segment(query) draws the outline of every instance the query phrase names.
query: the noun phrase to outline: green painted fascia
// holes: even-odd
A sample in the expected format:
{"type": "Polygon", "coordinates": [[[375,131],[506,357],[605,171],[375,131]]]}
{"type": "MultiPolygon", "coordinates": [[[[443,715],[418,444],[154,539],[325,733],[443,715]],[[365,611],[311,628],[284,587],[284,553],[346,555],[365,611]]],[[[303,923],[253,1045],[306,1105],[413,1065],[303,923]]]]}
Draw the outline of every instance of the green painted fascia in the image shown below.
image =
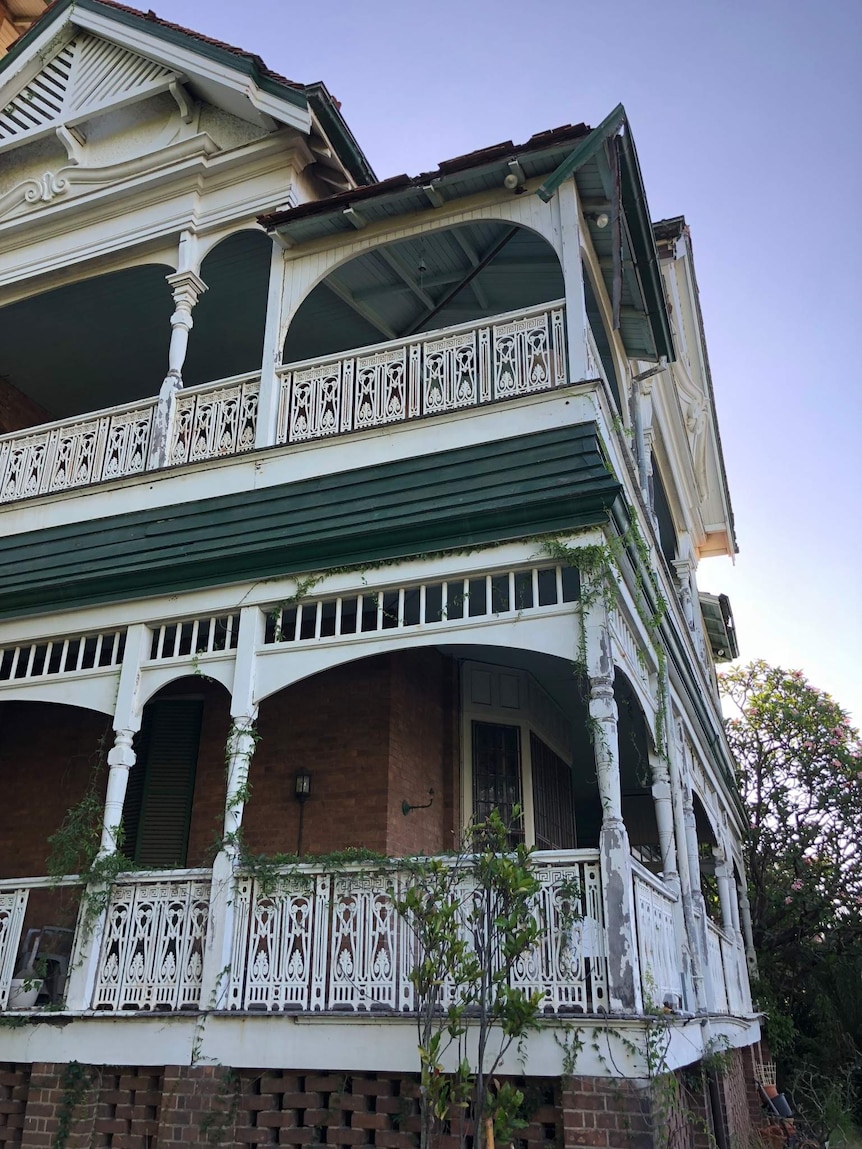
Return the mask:
{"type": "Polygon", "coordinates": [[[58,0],[15,44],[0,63],[0,79],[4,69],[27,48],[32,41],[63,15],[71,5],[107,16],[117,23],[141,30],[222,65],[227,69],[239,72],[253,81],[259,89],[303,109],[309,105],[303,90],[284,85],[262,71],[255,60],[243,55],[239,55],[180,31],[149,20],[144,15],[102,4],[97,0],[58,0]]]}
{"type": "Polygon", "coordinates": [[[634,250],[635,263],[639,273],[658,357],[664,357],[671,361],[676,358],[652,225],[650,220],[642,176],[630,127],[622,136],[622,154],[621,175],[623,204],[634,250]]]}
{"type": "Polygon", "coordinates": [[[583,141],[579,143],[537,190],[536,194],[545,202],[549,202],[559,187],[582,166],[597,154],[607,139],[612,138],[626,121],[625,107],[620,103],[583,141]]]}
{"type": "Polygon", "coordinates": [[[368,160],[336,105],[331,95],[322,83],[306,85],[305,91],[309,104],[317,115],[326,134],[336,148],[339,157],[359,186],[377,182],[377,177],[368,160]]]}
{"type": "Polygon", "coordinates": [[[675,358],[669,318],[662,285],[657,252],[648,210],[645,191],[636,151],[624,106],[620,104],[569,154],[537,190],[536,194],[547,203],[562,184],[593,158],[599,159],[605,143],[616,135],[624,125],[627,129],[622,136],[622,154],[621,175],[623,206],[634,246],[635,262],[639,275],[658,357],[675,358]]]}
{"type": "Polygon", "coordinates": [[[265,489],[57,527],[8,538],[0,546],[0,618],[349,566],[372,565],[435,551],[462,550],[536,535],[572,530],[605,522],[622,489],[602,462],[595,424],[584,424],[348,471],[265,489]]]}

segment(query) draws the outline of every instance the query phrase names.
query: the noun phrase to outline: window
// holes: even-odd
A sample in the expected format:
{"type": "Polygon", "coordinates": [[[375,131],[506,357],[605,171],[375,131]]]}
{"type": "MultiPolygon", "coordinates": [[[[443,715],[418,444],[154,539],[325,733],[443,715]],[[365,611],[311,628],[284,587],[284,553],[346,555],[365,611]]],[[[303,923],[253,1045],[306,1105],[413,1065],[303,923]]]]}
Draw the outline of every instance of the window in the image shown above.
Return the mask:
{"type": "Polygon", "coordinates": [[[124,849],[128,857],[143,867],[185,867],[201,726],[203,703],[201,699],[173,698],[153,701],[145,707],[141,731],[136,746],[136,763],[130,772],[124,808],[124,849]]]}
{"type": "Polygon", "coordinates": [[[542,850],[573,849],[577,846],[571,764],[572,754],[570,725],[553,700],[528,673],[507,667],[467,662],[462,665],[462,734],[464,753],[464,798],[465,818],[485,819],[495,808],[506,824],[512,826],[515,805],[523,810],[522,824],[512,838],[542,850]]]}
{"type": "Polygon", "coordinates": [[[520,734],[520,727],[473,721],[472,726],[473,805],[473,814],[477,821],[484,821],[495,808],[505,824],[513,829],[512,838],[519,841],[523,835],[515,832],[513,810],[517,806],[522,808],[520,734]]]}
{"type": "Polygon", "coordinates": [[[533,788],[533,805],[536,848],[540,850],[572,849],[576,847],[571,768],[533,732],[530,733],[530,746],[533,788]]]}

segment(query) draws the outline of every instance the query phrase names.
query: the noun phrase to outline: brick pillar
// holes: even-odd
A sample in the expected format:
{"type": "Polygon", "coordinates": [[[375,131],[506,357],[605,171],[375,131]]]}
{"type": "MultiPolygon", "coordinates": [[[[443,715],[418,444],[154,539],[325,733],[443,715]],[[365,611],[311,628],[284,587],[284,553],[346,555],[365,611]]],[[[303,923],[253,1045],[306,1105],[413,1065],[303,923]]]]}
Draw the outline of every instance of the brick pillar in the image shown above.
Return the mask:
{"type": "Polygon", "coordinates": [[[157,1141],[158,1149],[178,1149],[209,1144],[226,1146],[235,1144],[234,1132],[238,1080],[226,1066],[165,1066],[157,1141]]]}

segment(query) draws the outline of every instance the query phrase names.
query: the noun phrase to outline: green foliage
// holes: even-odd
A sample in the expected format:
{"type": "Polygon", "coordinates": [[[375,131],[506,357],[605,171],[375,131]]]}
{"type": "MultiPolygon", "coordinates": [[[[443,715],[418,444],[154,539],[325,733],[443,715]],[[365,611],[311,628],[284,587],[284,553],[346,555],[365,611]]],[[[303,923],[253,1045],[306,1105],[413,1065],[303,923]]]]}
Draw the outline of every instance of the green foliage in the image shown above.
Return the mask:
{"type": "Polygon", "coordinates": [[[407,922],[417,941],[418,958],[410,976],[416,992],[420,1061],[420,1098],[423,1149],[427,1149],[435,1125],[458,1109],[471,1110],[475,1122],[477,1147],[483,1149],[490,1125],[504,1142],[519,1126],[523,1095],[511,1086],[494,1083],[493,1076],[510,1047],[538,1025],[539,994],[529,994],[511,985],[512,974],[520,960],[536,945],[542,929],[534,908],[539,885],[530,867],[530,850],[522,844],[513,845],[510,829],[495,811],[485,820],[469,827],[461,851],[447,858],[420,859],[405,863],[409,876],[405,889],[389,891],[397,911],[407,922]],[[466,1055],[467,1031],[475,1032],[477,1055],[472,1063],[466,1055]],[[454,1073],[444,1073],[443,1062],[447,1051],[457,1064],[454,1073]]]}
{"type": "MultiPolygon", "coordinates": [[[[812,686],[799,671],[787,671],[759,661],[723,674],[722,691],[734,708],[726,729],[738,766],[738,780],[749,818],[746,852],[754,940],[760,975],[754,990],[767,1016],[767,1034],[785,1081],[805,1080],[808,1095],[829,1094],[847,1066],[862,1065],[862,854],[862,745],[846,714],[831,697],[812,686]]],[[[852,1089],[845,1092],[845,1103],[851,1101],[852,1089]]]]}
{"type": "Polygon", "coordinates": [[[77,1110],[84,1100],[93,1083],[95,1072],[93,1068],[73,1060],[65,1065],[61,1079],[62,1092],[57,1114],[57,1127],[52,1143],[53,1149],[65,1149],[71,1132],[77,1110]]]}

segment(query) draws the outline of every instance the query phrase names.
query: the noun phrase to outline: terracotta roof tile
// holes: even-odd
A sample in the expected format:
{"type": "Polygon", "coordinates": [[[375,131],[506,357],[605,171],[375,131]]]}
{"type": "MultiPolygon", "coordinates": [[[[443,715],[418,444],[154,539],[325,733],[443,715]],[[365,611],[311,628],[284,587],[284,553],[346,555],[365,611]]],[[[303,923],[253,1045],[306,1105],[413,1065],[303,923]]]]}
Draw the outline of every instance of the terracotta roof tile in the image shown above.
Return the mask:
{"type": "MultiPolygon", "coordinates": [[[[100,5],[122,11],[167,29],[178,32],[192,39],[219,49],[252,62],[262,75],[278,83],[297,90],[304,90],[305,85],[291,80],[267,67],[261,57],[256,54],[161,18],[152,9],[145,11],[121,3],[117,0],[96,0],[100,5]]],[[[45,19],[59,0],[54,0],[40,17],[39,21],[45,19]]]]}
{"type": "Polygon", "coordinates": [[[409,187],[425,187],[440,177],[475,168],[494,161],[558,146],[582,138],[593,130],[586,123],[567,125],[535,134],[523,144],[514,145],[510,140],[440,162],[438,169],[411,177],[403,174],[303,204],[293,208],[260,216],[257,221],[266,228],[273,228],[282,222],[325,213],[333,208],[409,187]]]}

